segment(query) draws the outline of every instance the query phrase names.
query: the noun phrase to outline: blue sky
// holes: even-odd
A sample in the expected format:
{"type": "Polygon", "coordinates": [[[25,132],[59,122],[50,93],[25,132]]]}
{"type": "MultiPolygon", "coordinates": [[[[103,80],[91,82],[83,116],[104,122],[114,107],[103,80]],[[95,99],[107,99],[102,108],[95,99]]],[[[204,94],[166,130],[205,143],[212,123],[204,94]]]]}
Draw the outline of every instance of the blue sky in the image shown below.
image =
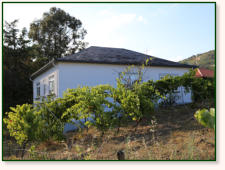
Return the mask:
{"type": "Polygon", "coordinates": [[[158,57],[174,61],[178,61],[196,54],[205,52],[214,49],[215,41],[215,12],[213,3],[165,3],[147,3],[139,4],[135,3],[117,4],[79,4],[75,3],[67,4],[35,4],[4,4],[4,20],[11,22],[15,19],[19,19],[18,28],[27,27],[29,30],[29,24],[36,19],[40,19],[43,13],[48,11],[50,7],[56,6],[64,10],[73,16],[81,20],[88,33],[84,39],[89,43],[89,46],[99,46],[125,48],[158,57]]]}

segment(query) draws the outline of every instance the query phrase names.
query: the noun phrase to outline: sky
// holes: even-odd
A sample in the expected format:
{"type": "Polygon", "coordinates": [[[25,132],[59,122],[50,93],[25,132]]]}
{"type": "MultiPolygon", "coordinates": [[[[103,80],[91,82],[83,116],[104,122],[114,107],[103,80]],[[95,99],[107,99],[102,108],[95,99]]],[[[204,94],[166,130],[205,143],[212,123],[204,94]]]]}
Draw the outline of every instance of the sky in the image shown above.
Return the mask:
{"type": "Polygon", "coordinates": [[[157,57],[173,61],[178,61],[197,54],[206,52],[215,48],[215,8],[213,3],[131,3],[119,4],[103,3],[90,4],[84,3],[62,3],[58,4],[52,3],[47,4],[23,3],[12,3],[8,4],[6,3],[3,7],[3,18],[7,23],[19,18],[18,28],[21,29],[25,26],[29,31],[29,26],[34,20],[41,19],[44,12],[48,12],[51,7],[57,7],[62,9],[71,15],[82,21],[83,26],[87,31],[84,41],[89,43],[89,46],[100,46],[107,47],[124,48],[151,55],[157,57]]]}

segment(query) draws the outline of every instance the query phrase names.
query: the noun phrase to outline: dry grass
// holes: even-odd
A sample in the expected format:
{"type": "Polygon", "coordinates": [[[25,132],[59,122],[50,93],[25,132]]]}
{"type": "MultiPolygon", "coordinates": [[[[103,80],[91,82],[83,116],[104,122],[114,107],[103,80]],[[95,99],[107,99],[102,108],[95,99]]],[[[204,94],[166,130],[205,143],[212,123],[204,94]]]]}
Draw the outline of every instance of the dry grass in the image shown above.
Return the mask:
{"type": "MultiPolygon", "coordinates": [[[[74,142],[71,149],[68,149],[65,142],[58,143],[60,142],[51,141],[39,144],[33,154],[26,153],[24,159],[38,159],[61,160],[117,160],[117,152],[121,150],[125,153],[125,159],[128,160],[215,160],[215,134],[213,130],[205,128],[198,124],[194,118],[193,114],[199,106],[186,105],[184,106],[179,106],[161,109],[155,113],[156,118],[158,123],[155,128],[149,124],[150,120],[146,119],[139,125],[136,131],[134,126],[131,124],[125,127],[121,127],[120,132],[116,135],[116,129],[110,129],[102,138],[100,133],[95,128],[91,128],[88,132],[85,129],[82,133],[73,134],[74,142]]],[[[21,159],[14,154],[4,154],[4,159],[21,159]]],[[[7,144],[3,145],[7,147],[7,144]]]]}

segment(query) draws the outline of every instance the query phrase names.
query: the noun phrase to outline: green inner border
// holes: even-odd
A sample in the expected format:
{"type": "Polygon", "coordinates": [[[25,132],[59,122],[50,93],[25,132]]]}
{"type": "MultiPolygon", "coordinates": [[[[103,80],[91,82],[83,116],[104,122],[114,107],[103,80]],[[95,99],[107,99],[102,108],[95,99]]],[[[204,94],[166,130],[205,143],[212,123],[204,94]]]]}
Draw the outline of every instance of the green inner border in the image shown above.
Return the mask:
{"type": "MultiPolygon", "coordinates": [[[[2,45],[3,43],[3,10],[4,4],[17,3],[28,3],[26,4],[35,3],[93,3],[99,3],[110,4],[115,3],[113,4],[126,3],[131,3],[129,4],[136,3],[142,4],[145,3],[186,3],[205,3],[203,4],[209,3],[213,3],[215,6],[215,61],[214,78],[215,88],[216,86],[216,2],[212,1],[205,2],[187,1],[189,2],[182,1],[184,2],[175,1],[171,2],[167,1],[161,1],[159,2],[155,1],[149,2],[151,1],[139,1],[129,2],[123,1],[119,2],[111,1],[102,2],[96,1],[97,2],[92,1],[88,2],[81,2],[83,1],[73,2],[68,1],[62,2],[63,1],[55,2],[43,2],[37,1],[29,2],[23,1],[19,2],[15,1],[12,1],[8,2],[4,1],[1,3],[2,9],[2,45]]],[[[117,161],[115,162],[120,161],[195,161],[216,161],[217,152],[216,151],[216,143],[217,145],[216,138],[216,131],[217,133],[216,126],[215,127],[215,159],[213,160],[4,160],[3,157],[3,138],[2,141],[2,161],[117,161]]],[[[3,121],[3,80],[2,82],[2,123],[3,121]]],[[[215,125],[216,123],[216,87],[215,89],[215,125]]],[[[2,81],[3,79],[3,45],[2,47],[2,81]]],[[[2,128],[2,137],[3,135],[3,126],[2,128]]]]}

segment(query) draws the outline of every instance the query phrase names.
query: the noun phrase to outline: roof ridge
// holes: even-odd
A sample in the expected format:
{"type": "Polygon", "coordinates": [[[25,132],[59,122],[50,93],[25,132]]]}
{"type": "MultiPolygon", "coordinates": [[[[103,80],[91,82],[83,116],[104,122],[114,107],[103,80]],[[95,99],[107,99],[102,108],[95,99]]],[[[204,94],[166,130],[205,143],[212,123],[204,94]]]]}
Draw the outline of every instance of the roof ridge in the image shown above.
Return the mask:
{"type": "MultiPolygon", "coordinates": [[[[146,60],[148,56],[152,58],[152,59],[148,65],[151,66],[166,67],[170,67],[191,68],[196,68],[197,66],[192,65],[184,64],[177,62],[164,59],[149,55],[123,48],[105,47],[95,46],[91,46],[71,55],[65,56],[66,57],[56,59],[55,61],[61,62],[65,62],[86,63],[104,64],[125,65],[142,65],[146,60]]],[[[38,75],[40,71],[36,71],[32,76],[38,75]]],[[[40,69],[42,70],[46,69],[44,68],[45,69],[40,69]]]]}

